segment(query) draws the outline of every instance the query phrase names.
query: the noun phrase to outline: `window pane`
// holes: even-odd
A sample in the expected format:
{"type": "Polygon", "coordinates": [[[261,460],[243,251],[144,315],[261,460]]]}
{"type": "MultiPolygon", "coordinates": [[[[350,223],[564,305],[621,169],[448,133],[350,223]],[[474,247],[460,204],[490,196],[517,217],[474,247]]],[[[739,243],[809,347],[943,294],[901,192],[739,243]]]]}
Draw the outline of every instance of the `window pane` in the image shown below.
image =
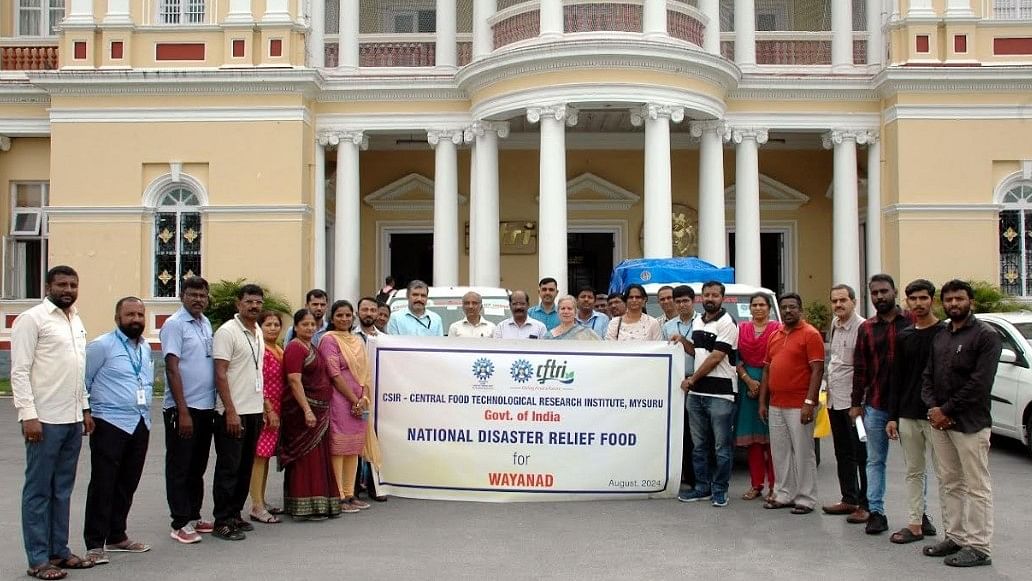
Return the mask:
{"type": "Polygon", "coordinates": [[[180,22],[181,10],[181,0],[162,0],[159,11],[160,22],[166,24],[177,24],[180,22]]]}
{"type": "Polygon", "coordinates": [[[433,10],[420,10],[418,13],[418,32],[423,33],[429,33],[436,32],[436,12],[433,10]]]}
{"type": "Polygon", "coordinates": [[[1020,212],[1016,210],[1005,210],[1000,213],[999,239],[1000,259],[1000,283],[1002,292],[1012,295],[1022,295],[1021,280],[1021,237],[1020,212]]]}
{"type": "Polygon", "coordinates": [[[23,235],[38,235],[40,232],[40,227],[41,215],[36,212],[19,212],[14,214],[14,222],[12,230],[12,234],[23,235]]]}
{"type": "Polygon", "coordinates": [[[44,205],[43,183],[23,183],[16,185],[16,207],[23,208],[38,208],[44,205]]]}
{"type": "Polygon", "coordinates": [[[395,29],[394,32],[399,33],[410,33],[415,31],[415,20],[413,15],[409,14],[402,14],[400,15],[396,15],[394,19],[394,25],[395,29]]]}
{"type": "Polygon", "coordinates": [[[42,36],[42,0],[20,0],[18,13],[19,25],[19,34],[22,36],[42,36]]]}
{"type": "Polygon", "coordinates": [[[191,24],[200,24],[204,22],[205,4],[205,0],[188,0],[186,19],[187,22],[191,24]]]}

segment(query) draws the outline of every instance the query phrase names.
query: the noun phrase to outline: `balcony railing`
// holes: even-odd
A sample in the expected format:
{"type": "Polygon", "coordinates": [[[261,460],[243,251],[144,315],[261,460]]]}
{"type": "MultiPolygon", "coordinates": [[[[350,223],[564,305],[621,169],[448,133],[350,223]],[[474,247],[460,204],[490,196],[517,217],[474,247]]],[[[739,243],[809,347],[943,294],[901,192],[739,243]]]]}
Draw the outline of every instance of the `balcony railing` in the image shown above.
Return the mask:
{"type": "Polygon", "coordinates": [[[1019,20],[1032,20],[1032,0],[984,0],[984,4],[983,13],[986,18],[993,20],[1006,20],[1010,21],[1019,20]]]}
{"type": "Polygon", "coordinates": [[[670,36],[702,47],[705,31],[704,16],[695,8],[686,4],[668,3],[667,10],[667,29],[670,36]]]}
{"type": "MultiPolygon", "coordinates": [[[[798,66],[831,65],[832,32],[756,31],[756,65],[779,65],[798,66]]],[[[867,64],[867,41],[865,32],[853,32],[853,64],[867,64]]],[[[721,51],[723,56],[730,60],[734,60],[734,33],[722,33],[721,51]]]]}
{"type": "MultiPolygon", "coordinates": [[[[359,58],[361,67],[385,68],[402,67],[432,67],[436,65],[436,34],[359,34],[359,58]]],[[[457,44],[457,58],[459,67],[471,62],[472,52],[472,44],[469,34],[459,34],[457,44]]],[[[338,65],[338,45],[336,41],[328,39],[325,45],[325,66],[332,69],[338,65]]]]}
{"type": "Polygon", "coordinates": [[[540,7],[538,1],[529,1],[501,10],[488,20],[492,29],[495,49],[518,42],[535,38],[540,34],[540,7]]]}
{"type": "Polygon", "coordinates": [[[564,0],[563,12],[564,16],[564,32],[568,33],[609,31],[614,32],[642,32],[643,6],[641,0],[564,0]]]}
{"type": "Polygon", "coordinates": [[[7,39],[0,42],[0,70],[55,70],[59,68],[59,50],[56,40],[52,43],[45,41],[35,41],[28,44],[24,41],[7,39]]]}

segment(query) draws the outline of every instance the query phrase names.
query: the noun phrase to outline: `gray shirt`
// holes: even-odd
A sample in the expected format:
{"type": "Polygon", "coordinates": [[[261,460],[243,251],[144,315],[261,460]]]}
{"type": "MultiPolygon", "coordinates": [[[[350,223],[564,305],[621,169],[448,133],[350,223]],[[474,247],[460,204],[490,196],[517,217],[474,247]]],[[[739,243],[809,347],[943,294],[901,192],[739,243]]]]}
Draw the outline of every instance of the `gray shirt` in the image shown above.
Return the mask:
{"type": "Polygon", "coordinates": [[[829,361],[826,370],[826,376],[829,408],[835,410],[848,409],[851,405],[851,395],[853,386],[854,364],[854,354],[858,330],[865,319],[854,312],[853,316],[843,324],[836,316],[830,328],[829,340],[830,344],[828,349],[829,361]]]}

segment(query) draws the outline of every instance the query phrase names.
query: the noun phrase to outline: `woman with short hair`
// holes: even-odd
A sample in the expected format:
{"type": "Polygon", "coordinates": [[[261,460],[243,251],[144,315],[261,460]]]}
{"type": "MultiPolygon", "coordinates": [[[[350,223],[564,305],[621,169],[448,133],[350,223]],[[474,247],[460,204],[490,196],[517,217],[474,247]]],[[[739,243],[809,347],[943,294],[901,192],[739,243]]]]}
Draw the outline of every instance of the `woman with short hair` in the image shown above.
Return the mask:
{"type": "Polygon", "coordinates": [[[576,322],[577,303],[576,299],[570,295],[566,295],[556,300],[556,307],[561,323],[540,338],[548,340],[580,340],[597,341],[602,339],[589,327],[576,322]]]}
{"type": "Polygon", "coordinates": [[[662,341],[662,329],[658,320],[645,312],[645,307],[648,296],[643,286],[639,284],[631,284],[626,290],[622,298],[626,305],[626,312],[610,321],[606,336],[606,340],[625,341],[662,341]]]}

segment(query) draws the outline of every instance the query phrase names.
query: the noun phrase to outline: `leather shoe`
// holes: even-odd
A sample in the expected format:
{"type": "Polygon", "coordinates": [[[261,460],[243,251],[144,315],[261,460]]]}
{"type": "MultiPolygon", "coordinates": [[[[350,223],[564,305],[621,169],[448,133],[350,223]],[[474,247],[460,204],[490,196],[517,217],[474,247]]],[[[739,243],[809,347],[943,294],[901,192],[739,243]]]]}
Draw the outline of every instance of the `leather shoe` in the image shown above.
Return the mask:
{"type": "Polygon", "coordinates": [[[863,524],[868,522],[870,514],[867,510],[861,507],[857,507],[857,509],[850,514],[847,518],[847,522],[853,524],[863,524]]]}
{"type": "Polygon", "coordinates": [[[922,548],[922,552],[925,556],[934,557],[944,557],[952,555],[959,552],[962,548],[961,546],[951,539],[947,538],[942,541],[932,545],[928,545],[922,548]]]}
{"type": "Polygon", "coordinates": [[[847,515],[851,514],[859,508],[855,505],[849,504],[842,502],[836,503],[837,504],[823,506],[822,509],[825,514],[834,515],[847,515]]]}
{"type": "Polygon", "coordinates": [[[888,530],[888,524],[886,516],[884,514],[877,512],[872,512],[867,521],[865,530],[866,534],[873,535],[882,533],[888,530]]]}

